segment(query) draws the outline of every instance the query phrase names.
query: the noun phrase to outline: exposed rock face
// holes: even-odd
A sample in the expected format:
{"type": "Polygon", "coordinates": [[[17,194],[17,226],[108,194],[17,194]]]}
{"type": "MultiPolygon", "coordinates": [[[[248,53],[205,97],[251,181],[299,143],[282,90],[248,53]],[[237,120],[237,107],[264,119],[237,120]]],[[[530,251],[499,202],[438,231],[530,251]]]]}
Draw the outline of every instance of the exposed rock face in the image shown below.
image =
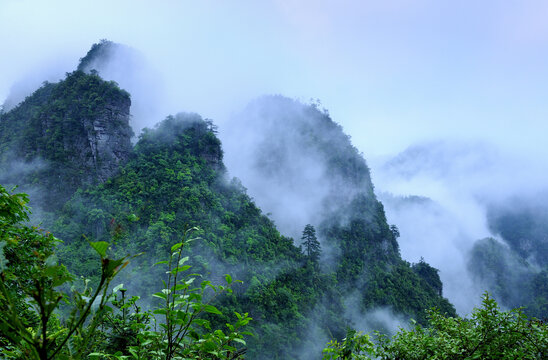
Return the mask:
{"type": "Polygon", "coordinates": [[[129,98],[126,101],[105,105],[103,110],[96,118],[84,120],[88,123],[84,125],[89,148],[82,150],[91,154],[88,158],[91,162],[88,166],[95,169],[95,174],[91,174],[100,182],[103,182],[116,173],[120,165],[126,161],[131,151],[131,145],[130,140],[131,134],[130,130],[127,126],[130,117],[129,113],[130,103],[129,98]],[[125,124],[125,131],[121,131],[119,124],[125,124]]]}
{"type": "Polygon", "coordinates": [[[131,100],[128,93],[118,88],[116,83],[103,81],[99,76],[78,71],[68,75],[64,81],[56,84],[46,84],[11,111],[1,115],[0,124],[0,182],[21,185],[24,191],[26,187],[38,188],[38,192],[42,193],[44,207],[54,209],[62,205],[73,193],[76,189],[84,185],[103,182],[116,173],[122,163],[126,161],[131,151],[131,137],[133,133],[129,125],[131,100]],[[29,165],[37,163],[37,158],[41,166],[37,167],[29,165]],[[14,171],[23,168],[24,172],[14,171]]]}

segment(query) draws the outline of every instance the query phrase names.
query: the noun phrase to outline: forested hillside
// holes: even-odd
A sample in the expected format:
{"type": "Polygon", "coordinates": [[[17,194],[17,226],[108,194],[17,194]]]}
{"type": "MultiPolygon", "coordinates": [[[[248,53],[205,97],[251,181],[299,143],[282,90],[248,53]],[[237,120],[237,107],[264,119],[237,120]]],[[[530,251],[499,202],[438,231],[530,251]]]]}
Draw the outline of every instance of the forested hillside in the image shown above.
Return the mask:
{"type": "MultiPolygon", "coordinates": [[[[256,335],[247,339],[249,359],[317,358],[326,341],[332,337],[341,338],[360,316],[381,305],[406,318],[412,317],[421,323],[426,323],[426,309],[435,306],[448,315],[455,315],[454,307],[442,296],[442,285],[436,270],[424,262],[412,265],[401,259],[397,245],[398,228],[387,223],[382,204],[376,199],[366,163],[339,126],[317,107],[281,97],[267,97],[253,103],[250,109],[254,116],[245,116],[242,121],[250,120],[270,133],[270,137],[259,138],[254,148],[244,149],[258,156],[252,164],[265,190],[285,199],[288,213],[293,199],[296,209],[303,209],[300,196],[269,186],[274,182],[292,181],[302,187],[302,180],[312,188],[316,179],[321,185],[322,194],[307,206],[305,217],[297,216],[289,228],[298,231],[280,231],[247,194],[244,183],[235,178],[230,179],[223,161],[223,151],[214,123],[195,114],[183,113],[168,117],[151,129],[145,129],[134,146],[130,145],[131,130],[128,125],[129,94],[96,75],[76,71],[57,84],[46,84],[14,109],[0,116],[0,157],[4,183],[23,185],[41,195],[36,204],[48,210],[43,224],[64,242],[55,249],[59,260],[74,274],[98,280],[102,276],[88,242],[108,242],[115,256],[137,255],[116,280],[125,284],[129,295],[140,295],[143,308],[155,303],[148,295],[160,290],[159,280],[165,277],[165,271],[153,264],[165,258],[188,229],[195,227],[200,238],[184,249],[193,268],[218,282],[228,273],[243,282],[230,294],[214,299],[223,316],[211,320],[221,324],[234,319],[234,312],[249,313],[253,319],[249,329],[256,335]],[[311,166],[320,170],[310,175],[311,166]]],[[[249,154],[242,153],[242,159],[249,159],[249,154]]]]}
{"type": "Polygon", "coordinates": [[[369,309],[379,306],[391,306],[396,312],[411,315],[420,321],[424,320],[420,310],[424,305],[437,306],[450,313],[455,312],[447,301],[437,298],[441,292],[441,287],[431,287],[431,278],[439,278],[434,268],[424,279],[407,263],[401,260],[397,242],[398,228],[387,223],[382,204],[376,198],[368,167],[364,158],[351,143],[349,137],[343,131],[318,104],[305,105],[297,101],[280,96],[267,96],[253,102],[229,124],[228,136],[237,137],[237,141],[227,140],[231,152],[236,159],[230,162],[236,174],[240,174],[259,204],[266,207],[282,230],[297,236],[297,222],[314,224],[318,230],[318,238],[324,250],[324,267],[335,274],[338,288],[346,294],[352,292],[362,310],[369,309]]]}
{"type": "Polygon", "coordinates": [[[481,284],[499,298],[500,302],[506,306],[513,307],[524,306],[527,315],[543,318],[548,318],[548,239],[548,209],[546,205],[547,193],[543,193],[533,198],[529,196],[514,196],[501,203],[495,203],[490,206],[488,215],[489,225],[494,234],[500,236],[501,240],[497,241],[491,238],[478,241],[473,248],[469,267],[471,272],[481,284]]]}
{"type": "Polygon", "coordinates": [[[46,83],[15,108],[0,116],[0,181],[5,184],[21,185],[24,190],[36,192],[36,202],[48,210],[58,209],[79,187],[104,181],[117,172],[119,166],[128,158],[131,148],[130,139],[133,133],[129,125],[130,95],[118,87],[116,83],[103,81],[99,76],[76,71],[67,75],[64,81],[57,83],[46,83]]]}

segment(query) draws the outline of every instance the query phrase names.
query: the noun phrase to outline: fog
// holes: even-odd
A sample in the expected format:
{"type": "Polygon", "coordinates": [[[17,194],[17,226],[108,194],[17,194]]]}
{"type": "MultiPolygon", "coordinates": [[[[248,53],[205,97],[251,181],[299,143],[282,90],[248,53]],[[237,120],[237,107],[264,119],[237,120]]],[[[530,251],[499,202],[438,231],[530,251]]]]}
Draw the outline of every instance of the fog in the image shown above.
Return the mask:
{"type": "Polygon", "coordinates": [[[539,145],[548,125],[544,120],[548,112],[543,94],[547,92],[548,26],[545,19],[548,7],[544,1],[471,1],[451,2],[394,0],[385,2],[355,1],[242,1],[237,3],[166,1],[156,4],[138,1],[96,2],[85,4],[69,1],[2,0],[0,4],[0,31],[2,43],[0,62],[0,99],[6,98],[13,84],[32,73],[42,81],[74,69],[91,44],[105,38],[127,45],[142,52],[165,80],[166,114],[192,110],[220,124],[254,97],[273,93],[302,99],[319,98],[332,115],[353,137],[355,145],[369,157],[397,153],[415,142],[439,137],[486,138],[518,151],[547,153],[539,145]],[[57,69],[50,69],[49,64],[57,64],[57,69]]]}
{"type": "Polygon", "coordinates": [[[484,142],[460,142],[447,140],[419,144],[411,147],[391,159],[379,161],[373,168],[373,180],[384,204],[388,219],[399,227],[401,235],[399,240],[402,257],[412,262],[418,262],[421,256],[433,266],[439,269],[444,286],[444,294],[454,303],[459,313],[465,314],[478,304],[480,294],[486,290],[485,284],[476,284],[467,270],[471,249],[475,242],[486,237],[498,237],[490,231],[487,215],[490,206],[516,206],[514,197],[534,198],[546,190],[548,170],[542,158],[523,158],[484,142]]]}
{"type": "MultiPolygon", "coordinates": [[[[230,128],[234,120],[250,100],[264,94],[279,94],[304,101],[318,97],[369,162],[376,192],[385,204],[389,223],[399,226],[402,257],[415,263],[421,257],[440,270],[445,295],[456,305],[459,313],[467,313],[479,300],[480,289],[475,287],[465,271],[467,253],[476,240],[491,235],[486,222],[486,205],[515,194],[533,195],[544,188],[548,175],[548,148],[543,145],[548,128],[547,116],[548,70],[548,5],[542,1],[471,1],[451,2],[398,0],[382,2],[358,1],[265,1],[217,2],[165,1],[155,5],[139,1],[98,1],[86,4],[69,1],[0,0],[0,70],[0,101],[7,111],[46,80],[55,81],[74,70],[91,45],[104,38],[127,45],[137,60],[128,65],[124,54],[102,70],[102,75],[117,82],[132,93],[132,122],[136,131],[145,126],[152,126],[168,114],[191,110],[218,123],[230,174],[240,176],[256,200],[270,197],[278,201],[275,181],[269,183],[268,192],[257,193],[262,180],[238,172],[238,154],[230,153],[231,142],[255,137],[254,128],[230,128]],[[416,202],[399,200],[399,196],[420,195],[429,199],[416,202]]],[[[290,197],[279,202],[284,209],[273,207],[264,211],[285,215],[275,221],[293,237],[307,222],[314,222],[315,202],[301,203],[290,197]]],[[[305,180],[293,190],[310,199],[321,198],[322,167],[305,167],[295,161],[293,170],[305,180]]]]}

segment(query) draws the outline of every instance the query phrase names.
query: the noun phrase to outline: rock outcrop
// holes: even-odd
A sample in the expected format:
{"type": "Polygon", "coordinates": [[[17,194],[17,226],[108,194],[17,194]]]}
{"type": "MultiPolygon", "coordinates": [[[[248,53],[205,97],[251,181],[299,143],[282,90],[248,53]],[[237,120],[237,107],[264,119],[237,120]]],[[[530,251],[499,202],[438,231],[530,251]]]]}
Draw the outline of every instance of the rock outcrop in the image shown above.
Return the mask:
{"type": "Polygon", "coordinates": [[[0,182],[21,185],[24,189],[31,186],[43,194],[43,206],[52,209],[59,207],[81,186],[103,182],[116,173],[121,165],[127,160],[131,151],[131,137],[133,133],[129,125],[131,100],[128,93],[118,88],[117,83],[104,81],[97,75],[77,71],[67,75],[66,79],[56,84],[46,84],[13,109],[0,116],[0,182]],[[31,166],[39,162],[42,166],[31,166]],[[13,169],[24,169],[23,173],[13,169]]]}

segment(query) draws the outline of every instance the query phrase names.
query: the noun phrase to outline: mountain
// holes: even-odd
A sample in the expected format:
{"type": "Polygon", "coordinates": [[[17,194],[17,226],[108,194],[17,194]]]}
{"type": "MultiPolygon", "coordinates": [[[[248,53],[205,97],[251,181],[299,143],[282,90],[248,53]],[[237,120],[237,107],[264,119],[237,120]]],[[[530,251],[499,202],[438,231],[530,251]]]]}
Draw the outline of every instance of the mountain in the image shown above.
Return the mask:
{"type": "Polygon", "coordinates": [[[189,228],[200,227],[194,233],[201,238],[187,249],[193,268],[216,281],[228,273],[244,282],[233,293],[217,300],[216,304],[223,314],[219,322],[226,322],[234,311],[250,313],[254,320],[250,330],[257,335],[248,339],[248,356],[252,359],[317,358],[326,341],[333,336],[342,338],[348,326],[356,326],[368,312],[380,307],[405,318],[412,317],[424,324],[425,309],[435,306],[452,316],[455,308],[442,295],[442,287],[437,270],[422,261],[413,265],[401,260],[397,241],[398,229],[387,223],[382,204],[376,198],[367,165],[340,126],[316,106],[303,104],[280,96],[264,97],[254,102],[243,112],[223,138],[233,136],[225,150],[229,157],[240,157],[240,168],[231,159],[225,167],[222,147],[214,124],[196,114],[182,113],[167,117],[152,129],[144,129],[134,147],[130,142],[132,134],[128,124],[129,94],[113,83],[102,80],[96,72],[83,72],[86,63],[98,63],[98,53],[57,84],[46,84],[23,102],[0,118],[0,159],[7,181],[31,187],[44,198],[40,202],[51,214],[46,224],[64,243],[58,247],[58,256],[74,273],[91,278],[99,276],[91,260],[90,241],[108,241],[116,255],[139,254],[119,279],[128,289],[128,295],[141,294],[143,303],[154,301],[145,295],[156,292],[165,273],[152,265],[164,257],[189,228]],[[321,250],[319,258],[308,256],[298,243],[303,228],[316,228],[321,250]],[[238,174],[243,179],[229,178],[229,171],[238,174]],[[263,213],[262,206],[273,218],[263,213]]]}
{"type": "Polygon", "coordinates": [[[149,62],[146,56],[136,49],[129,46],[104,39],[92,46],[85,56],[80,59],[77,70],[90,74],[97,74],[102,78],[109,81],[114,81],[131,94],[131,114],[130,123],[134,131],[138,133],[145,127],[150,124],[152,120],[157,121],[165,115],[166,100],[167,95],[163,86],[163,81],[161,76],[149,62]]]}
{"type": "Polygon", "coordinates": [[[492,232],[499,237],[499,241],[489,238],[477,242],[471,251],[471,258],[469,264],[469,270],[482,285],[500,299],[500,303],[508,307],[516,307],[523,306],[526,313],[539,318],[548,318],[548,236],[548,208],[545,203],[548,197],[544,191],[534,196],[512,196],[505,200],[490,204],[488,211],[488,223],[492,232]]]}
{"type": "Polygon", "coordinates": [[[340,126],[332,120],[327,112],[321,111],[316,104],[308,105],[280,96],[265,96],[253,102],[229,123],[225,137],[226,151],[234,157],[227,160],[229,169],[241,178],[258,204],[270,213],[282,231],[296,238],[299,229],[310,223],[318,228],[318,237],[324,252],[325,267],[336,274],[338,287],[355,293],[363,310],[379,306],[390,306],[395,311],[421,318],[419,309],[424,306],[438,306],[449,312],[455,311],[442,299],[435,299],[436,290],[423,285],[423,280],[415,274],[410,266],[401,259],[397,242],[397,228],[388,226],[383,206],[376,198],[368,167],[363,157],[352,144],[340,126]]]}
{"type": "Polygon", "coordinates": [[[470,312],[481,292],[488,291],[497,298],[500,304],[509,308],[523,306],[528,315],[543,318],[548,316],[548,294],[546,287],[548,248],[548,211],[544,164],[540,161],[533,161],[503,152],[495,146],[476,142],[433,141],[412,146],[375,169],[376,181],[382,185],[384,191],[381,196],[388,215],[400,228],[402,235],[400,242],[403,256],[408,259],[418,259],[421,255],[440,270],[448,298],[453,302],[461,315],[470,312]],[[429,197],[428,201],[419,201],[416,196],[401,196],[413,194],[429,197]],[[398,195],[392,195],[386,191],[392,191],[398,195]]]}
{"type": "Polygon", "coordinates": [[[36,188],[43,198],[39,205],[49,210],[59,208],[81,186],[103,182],[116,173],[120,165],[124,163],[131,151],[130,139],[133,133],[129,125],[130,95],[118,87],[116,83],[103,81],[99,76],[76,71],[67,75],[66,79],[58,83],[46,83],[11,111],[0,115],[0,182],[20,185],[23,190],[36,188]]]}

